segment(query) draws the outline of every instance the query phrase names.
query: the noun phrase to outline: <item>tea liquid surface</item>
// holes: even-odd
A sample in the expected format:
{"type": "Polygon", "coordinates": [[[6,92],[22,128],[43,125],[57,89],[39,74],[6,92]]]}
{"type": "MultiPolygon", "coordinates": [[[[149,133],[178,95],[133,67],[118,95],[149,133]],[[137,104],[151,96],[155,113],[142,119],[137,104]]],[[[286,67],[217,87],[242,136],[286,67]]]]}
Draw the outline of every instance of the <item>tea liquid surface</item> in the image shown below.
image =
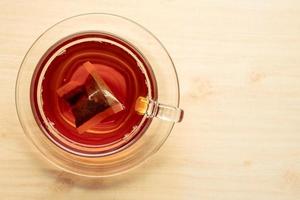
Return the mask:
{"type": "Polygon", "coordinates": [[[155,79],[149,66],[143,57],[136,49],[126,42],[112,35],[100,33],[82,33],[62,40],[52,47],[47,51],[37,67],[31,83],[31,90],[32,106],[35,117],[48,137],[54,138],[51,132],[55,131],[67,140],[84,145],[108,145],[129,138],[129,140],[133,139],[144,132],[151,120],[139,114],[134,110],[136,99],[141,96],[144,97],[150,96],[152,99],[156,99],[156,86],[155,79]],[[99,122],[94,123],[95,125],[82,133],[79,133],[75,124],[75,117],[70,106],[69,102],[59,96],[57,92],[60,88],[70,82],[80,82],[89,75],[87,70],[85,70],[83,65],[86,61],[93,64],[97,73],[103,80],[118,100],[125,108],[117,113],[111,115],[99,122]]]}

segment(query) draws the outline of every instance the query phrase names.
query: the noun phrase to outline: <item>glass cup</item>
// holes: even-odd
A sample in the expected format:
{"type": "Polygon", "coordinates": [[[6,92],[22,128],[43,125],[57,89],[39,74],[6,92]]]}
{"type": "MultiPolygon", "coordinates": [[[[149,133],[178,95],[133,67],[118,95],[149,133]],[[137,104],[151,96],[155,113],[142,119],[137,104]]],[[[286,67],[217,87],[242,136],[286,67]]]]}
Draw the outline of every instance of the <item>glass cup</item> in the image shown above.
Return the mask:
{"type": "Polygon", "coordinates": [[[179,107],[179,85],[176,71],[173,63],[168,53],[162,44],[154,35],[137,23],[123,17],[117,15],[92,13],[75,16],[59,22],[47,30],[36,40],[27,53],[19,70],[16,87],[16,101],[18,116],[26,136],[46,159],[58,167],[66,171],[79,175],[93,177],[103,177],[116,175],[127,171],[137,166],[158,151],[169,135],[175,123],[181,121],[183,117],[183,112],[179,107]],[[35,69],[41,59],[51,46],[62,39],[74,34],[89,31],[112,34],[126,41],[135,47],[147,61],[153,73],[156,80],[157,92],[157,99],[145,98],[139,99],[140,107],[144,108],[144,118],[152,118],[151,122],[144,133],[136,140],[126,147],[100,154],[79,153],[75,150],[82,147],[76,146],[71,150],[66,147],[61,147],[47,137],[42,124],[50,123],[46,121],[42,122],[37,121],[33,113],[30,94],[31,88],[31,80],[34,75],[35,69]]]}

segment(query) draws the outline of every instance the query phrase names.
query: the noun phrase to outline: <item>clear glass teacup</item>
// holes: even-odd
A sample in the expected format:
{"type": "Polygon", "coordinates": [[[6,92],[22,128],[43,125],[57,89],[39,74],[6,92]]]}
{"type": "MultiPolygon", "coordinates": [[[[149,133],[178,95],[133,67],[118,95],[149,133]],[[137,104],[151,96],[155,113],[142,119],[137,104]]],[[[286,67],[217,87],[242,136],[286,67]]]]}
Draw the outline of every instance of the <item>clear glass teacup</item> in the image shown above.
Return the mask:
{"type": "Polygon", "coordinates": [[[174,65],[167,51],[156,37],[140,25],[128,19],[116,15],[95,13],[76,16],[64,20],[47,29],[34,43],[26,54],[19,71],[16,88],[16,99],[18,116],[27,137],[47,160],[66,171],[83,176],[102,177],[119,174],[137,166],[158,150],[166,140],[176,122],[180,122],[183,117],[183,112],[179,107],[179,84],[174,65]]]}

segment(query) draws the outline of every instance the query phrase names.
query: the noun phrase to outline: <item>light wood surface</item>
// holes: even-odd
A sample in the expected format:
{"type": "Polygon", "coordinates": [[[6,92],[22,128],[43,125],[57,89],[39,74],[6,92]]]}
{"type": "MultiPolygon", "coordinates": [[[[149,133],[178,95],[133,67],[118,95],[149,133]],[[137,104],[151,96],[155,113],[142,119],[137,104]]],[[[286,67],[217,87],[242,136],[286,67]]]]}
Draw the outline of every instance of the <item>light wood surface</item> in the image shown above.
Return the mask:
{"type": "Polygon", "coordinates": [[[0,0],[0,7],[0,140],[0,195],[3,200],[73,199],[90,200],[175,199],[240,200],[296,200],[300,198],[300,2],[285,0],[241,0],[237,1],[229,0],[184,0],[137,1],[133,0],[119,1],[55,1],[22,1],[0,0]],[[89,12],[105,12],[119,14],[135,20],[149,29],[164,43],[175,62],[181,85],[181,106],[185,111],[184,121],[176,126],[166,143],[155,156],[139,168],[125,175],[103,179],[89,179],[77,177],[58,170],[40,158],[25,138],[16,114],[14,98],[15,83],[18,69],[27,50],[37,37],[46,29],[61,19],[74,15],[89,12]]]}

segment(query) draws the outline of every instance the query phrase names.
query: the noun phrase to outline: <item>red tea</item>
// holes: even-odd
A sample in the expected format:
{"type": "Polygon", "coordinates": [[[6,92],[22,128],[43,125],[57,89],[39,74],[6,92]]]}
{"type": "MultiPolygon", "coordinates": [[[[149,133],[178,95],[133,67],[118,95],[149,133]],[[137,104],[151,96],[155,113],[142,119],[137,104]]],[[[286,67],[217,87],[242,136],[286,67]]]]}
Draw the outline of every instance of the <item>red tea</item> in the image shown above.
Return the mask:
{"type": "Polygon", "coordinates": [[[36,120],[47,137],[57,144],[75,149],[74,144],[79,144],[86,147],[105,147],[106,150],[113,148],[119,148],[127,144],[141,136],[149,124],[151,119],[137,113],[134,108],[136,99],[141,96],[156,99],[156,83],[150,67],[142,55],[130,44],[119,38],[112,35],[100,33],[80,33],[64,39],[56,44],[48,50],[40,61],[33,76],[31,86],[31,97],[32,107],[36,120]],[[88,61],[94,67],[96,75],[100,77],[123,107],[115,112],[111,112],[104,118],[93,118],[99,113],[109,107],[105,104],[90,104],[83,92],[81,87],[72,83],[80,83],[87,88],[92,88],[88,84],[94,83],[88,80],[89,73],[84,66],[88,61]],[[78,127],[84,123],[89,125],[79,131],[78,127]],[[75,105],[74,101],[85,102],[80,104],[75,105]]]}

